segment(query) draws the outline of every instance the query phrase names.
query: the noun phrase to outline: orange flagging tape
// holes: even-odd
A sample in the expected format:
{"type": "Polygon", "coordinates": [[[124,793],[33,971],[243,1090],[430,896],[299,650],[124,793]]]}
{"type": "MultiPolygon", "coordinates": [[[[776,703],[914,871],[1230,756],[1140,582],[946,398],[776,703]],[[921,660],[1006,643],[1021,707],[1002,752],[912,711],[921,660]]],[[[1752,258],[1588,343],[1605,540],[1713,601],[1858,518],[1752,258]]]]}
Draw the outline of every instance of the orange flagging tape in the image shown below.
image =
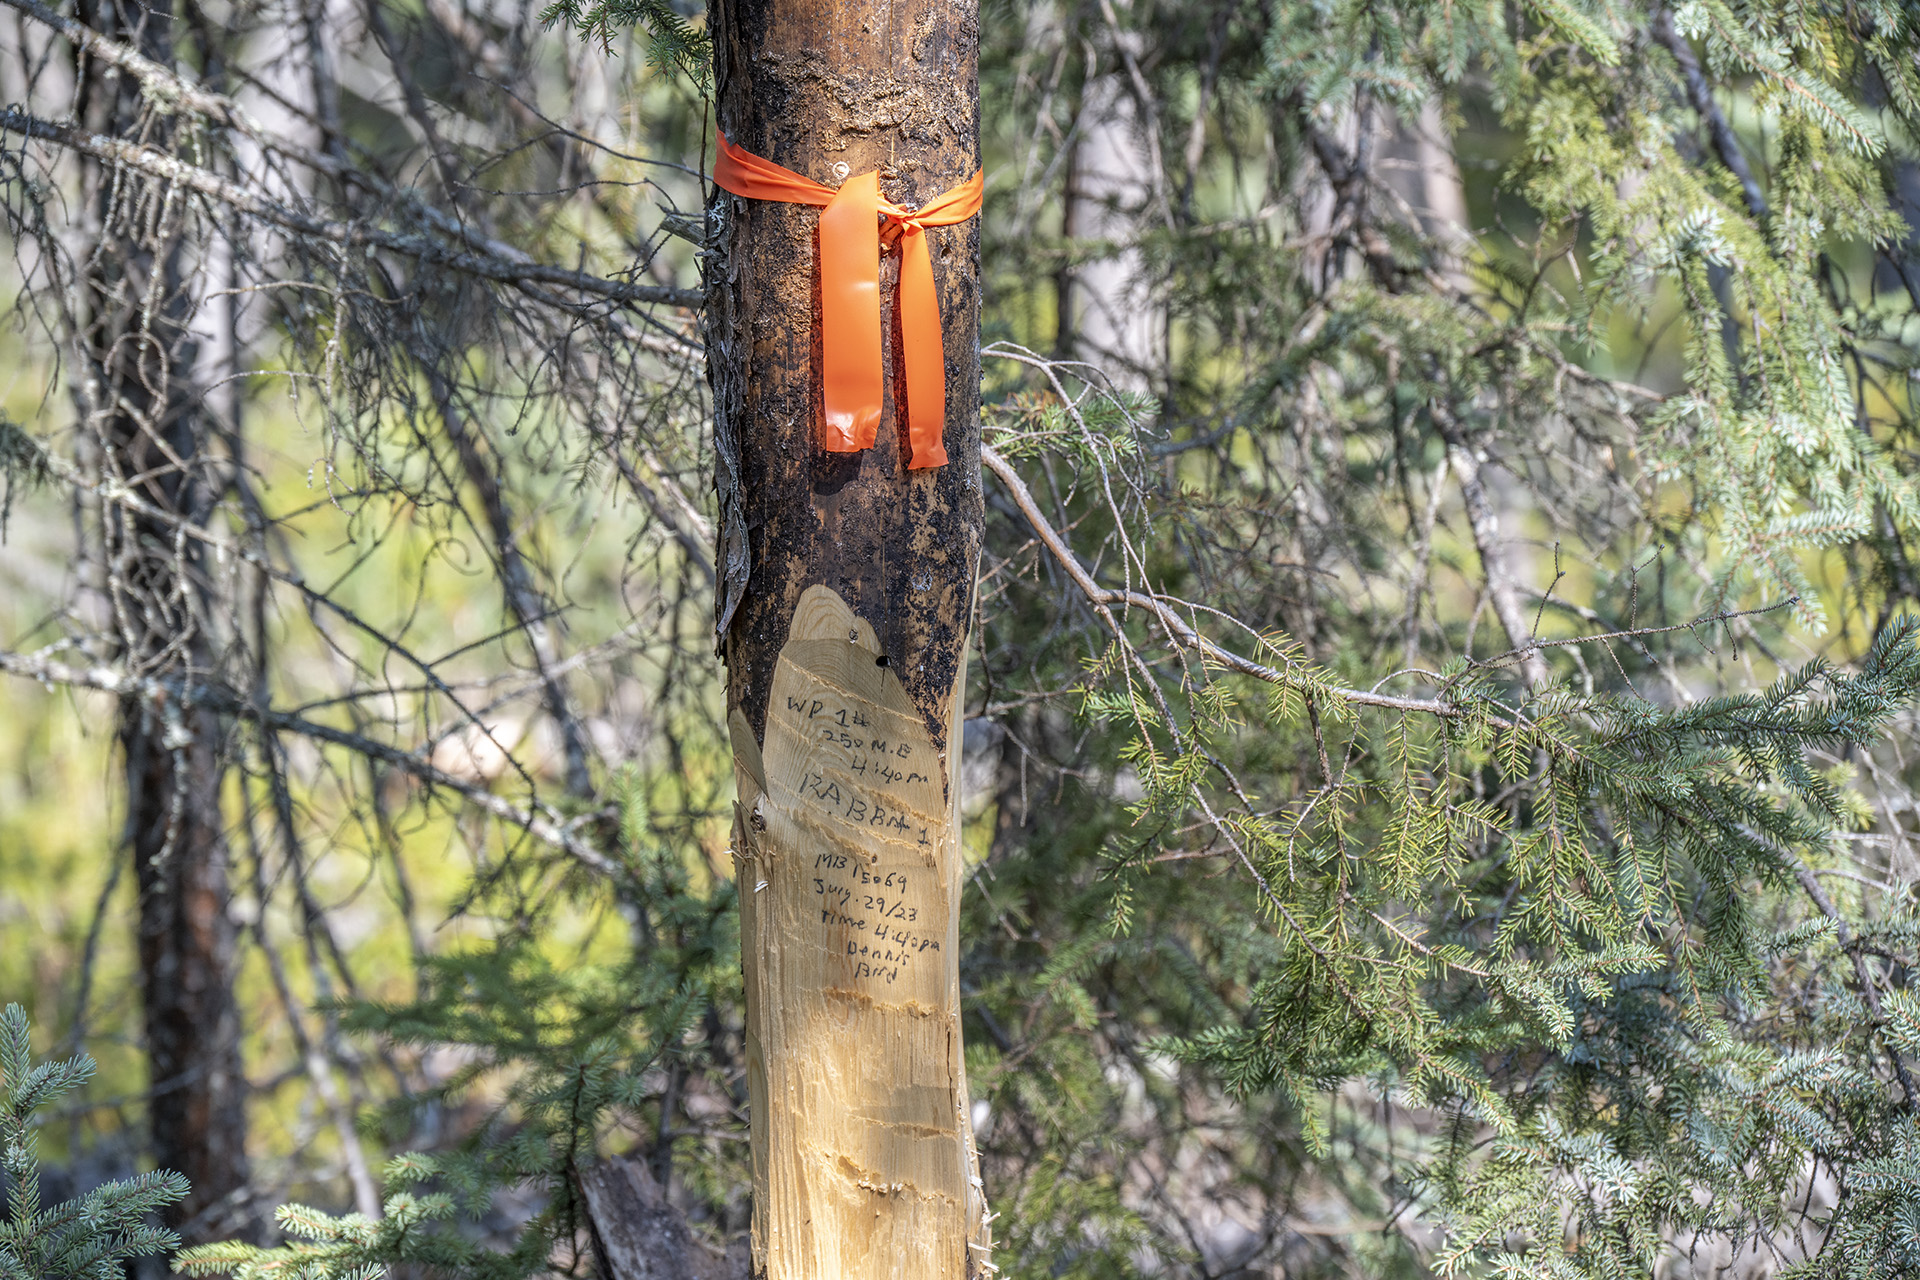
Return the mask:
{"type": "Polygon", "coordinates": [[[805,204],[821,208],[819,266],[821,272],[824,427],[823,449],[851,453],[874,445],[883,397],[878,266],[881,246],[899,243],[902,254],[899,301],[911,469],[944,465],[945,373],[940,316],[924,228],[960,224],[980,212],[983,186],[982,172],[917,209],[906,209],[881,198],[875,171],[847,178],[837,191],[730,144],[722,133],[713,178],[722,189],[742,197],[805,204]]]}

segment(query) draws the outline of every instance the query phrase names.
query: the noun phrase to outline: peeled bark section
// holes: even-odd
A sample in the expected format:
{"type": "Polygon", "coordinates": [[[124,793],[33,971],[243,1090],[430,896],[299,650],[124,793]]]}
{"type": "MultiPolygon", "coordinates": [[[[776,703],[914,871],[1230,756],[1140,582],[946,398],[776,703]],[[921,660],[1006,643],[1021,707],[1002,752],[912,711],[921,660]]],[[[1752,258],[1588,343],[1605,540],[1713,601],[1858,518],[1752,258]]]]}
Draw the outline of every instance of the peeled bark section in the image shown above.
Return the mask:
{"type": "Polygon", "coordinates": [[[969,1254],[984,1260],[981,1214],[960,1038],[956,913],[963,863],[949,766],[899,679],[884,665],[876,633],[829,587],[808,589],[777,663],[763,752],[735,721],[741,819],[736,835],[749,1006],[748,1062],[754,1131],[756,1261],[768,1277],[960,1277],[971,1273],[969,1254]]]}
{"type": "MultiPolygon", "coordinates": [[[[940,301],[947,386],[946,466],[909,473],[897,317],[898,254],[883,258],[880,299],[887,394],[876,447],[857,454],[822,453],[815,209],[718,195],[705,343],[715,397],[720,583],[717,611],[740,796],[735,842],[741,896],[755,1174],[754,1271],[769,1280],[945,1280],[984,1274],[987,1243],[961,1051],[956,912],[963,868],[958,831],[958,727],[983,513],[979,467],[978,235],[975,223],[926,232],[940,301]]],[[[918,205],[978,170],[977,7],[931,0],[718,0],[712,8],[720,126],[734,143],[829,186],[876,169],[888,199],[918,205]]]]}

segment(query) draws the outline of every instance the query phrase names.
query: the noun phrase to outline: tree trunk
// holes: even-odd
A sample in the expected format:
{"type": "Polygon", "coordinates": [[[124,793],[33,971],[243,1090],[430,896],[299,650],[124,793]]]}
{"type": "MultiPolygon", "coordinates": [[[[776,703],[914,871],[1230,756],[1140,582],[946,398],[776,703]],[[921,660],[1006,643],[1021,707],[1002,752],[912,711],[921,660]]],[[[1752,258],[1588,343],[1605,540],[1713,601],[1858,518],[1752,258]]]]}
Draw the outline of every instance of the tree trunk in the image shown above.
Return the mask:
{"type": "MultiPolygon", "coordinates": [[[[978,236],[976,223],[928,230],[945,340],[947,466],[908,471],[895,302],[899,255],[885,255],[881,279],[887,397],[875,448],[833,455],[817,448],[822,418],[814,208],[720,196],[717,264],[710,274],[707,350],[715,396],[722,579],[718,604],[739,795],[734,839],[741,898],[755,1176],[753,1270],[769,1280],[954,1280],[983,1273],[987,1240],[961,1048],[956,915],[962,878],[957,772],[965,666],[983,514],[979,461],[978,236]]],[[[948,0],[720,0],[712,8],[720,126],[741,147],[828,185],[878,169],[884,196],[918,205],[968,178],[978,169],[977,6],[948,0]]]]}
{"type": "Polygon", "coordinates": [[[228,849],[220,807],[222,724],[205,712],[182,716],[171,725],[151,708],[129,704],[122,712],[118,733],[127,766],[129,839],[139,885],[139,949],[151,1095],[149,1117],[155,1163],[186,1175],[193,1189],[168,1217],[187,1244],[250,1235],[255,1223],[245,1193],[250,1173],[246,1149],[245,1085],[240,1050],[241,1024],[232,989],[236,928],[229,911],[228,849]]]}
{"type": "Polygon", "coordinates": [[[1147,393],[1167,365],[1162,352],[1165,312],[1152,297],[1139,240],[1152,215],[1153,188],[1150,168],[1154,159],[1141,139],[1146,123],[1118,73],[1107,72],[1089,81],[1084,89],[1070,174],[1072,192],[1065,232],[1080,245],[1110,242],[1112,251],[1083,262],[1074,273],[1070,313],[1063,321],[1073,333],[1072,355],[1099,368],[1115,388],[1147,393]]]}
{"type": "MultiPolygon", "coordinates": [[[[81,343],[90,376],[78,395],[104,488],[123,487],[149,509],[141,514],[109,502],[101,510],[102,583],[126,668],[143,676],[188,683],[215,677],[218,659],[207,610],[208,586],[200,543],[181,531],[204,523],[210,503],[208,410],[192,376],[199,348],[188,326],[192,303],[184,288],[185,212],[138,176],[93,166],[86,175],[100,239],[83,265],[86,307],[81,343]]],[[[149,1069],[149,1122],[155,1163],[186,1175],[192,1191],[167,1214],[187,1245],[248,1232],[245,1085],[233,981],[237,925],[230,914],[229,851],[221,799],[226,770],[226,725],[209,711],[131,697],[120,708],[116,734],[125,764],[127,841],[138,884],[138,952],[149,1069]]],[[[160,145],[173,122],[151,116],[132,77],[87,68],[83,113],[91,128],[160,145]]],[[[174,16],[166,0],[145,5],[109,0],[83,6],[83,21],[171,66],[174,16]]]]}

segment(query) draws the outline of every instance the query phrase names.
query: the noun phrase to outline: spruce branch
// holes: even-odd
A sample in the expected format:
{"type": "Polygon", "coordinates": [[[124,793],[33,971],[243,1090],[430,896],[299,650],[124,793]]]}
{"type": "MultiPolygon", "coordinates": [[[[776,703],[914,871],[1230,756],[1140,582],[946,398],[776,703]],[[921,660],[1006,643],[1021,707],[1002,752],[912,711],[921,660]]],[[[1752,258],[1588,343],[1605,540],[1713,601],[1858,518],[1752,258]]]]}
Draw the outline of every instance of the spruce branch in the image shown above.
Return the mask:
{"type": "Polygon", "coordinates": [[[0,1275],[28,1280],[120,1280],[127,1261],[166,1252],[179,1244],[173,1231],[147,1224],[147,1216],[186,1197],[188,1182],[176,1172],[158,1171],[107,1182],[67,1202],[42,1206],[34,1113],[83,1085],[93,1076],[95,1063],[85,1055],[34,1065],[25,1010],[19,1005],[9,1003],[0,1014],[0,1212],[0,1275]]]}

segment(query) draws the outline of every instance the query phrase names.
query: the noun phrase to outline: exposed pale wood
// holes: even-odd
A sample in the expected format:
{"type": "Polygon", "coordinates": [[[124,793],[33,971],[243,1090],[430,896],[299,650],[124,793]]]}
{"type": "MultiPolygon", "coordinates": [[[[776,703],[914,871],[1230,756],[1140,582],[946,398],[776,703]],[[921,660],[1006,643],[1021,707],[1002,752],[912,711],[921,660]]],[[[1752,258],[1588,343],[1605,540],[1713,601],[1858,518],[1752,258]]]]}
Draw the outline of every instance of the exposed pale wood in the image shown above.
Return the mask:
{"type": "Polygon", "coordinates": [[[962,867],[953,758],[933,742],[914,703],[884,659],[873,629],[828,587],[805,592],[776,667],[764,749],[743,751],[736,772],[741,798],[736,838],[749,1009],[749,1074],[755,1142],[755,1266],[771,1280],[870,1280],[965,1276],[985,1254],[984,1211],[968,1121],[969,1098],[961,1053],[956,911],[962,867]]]}

